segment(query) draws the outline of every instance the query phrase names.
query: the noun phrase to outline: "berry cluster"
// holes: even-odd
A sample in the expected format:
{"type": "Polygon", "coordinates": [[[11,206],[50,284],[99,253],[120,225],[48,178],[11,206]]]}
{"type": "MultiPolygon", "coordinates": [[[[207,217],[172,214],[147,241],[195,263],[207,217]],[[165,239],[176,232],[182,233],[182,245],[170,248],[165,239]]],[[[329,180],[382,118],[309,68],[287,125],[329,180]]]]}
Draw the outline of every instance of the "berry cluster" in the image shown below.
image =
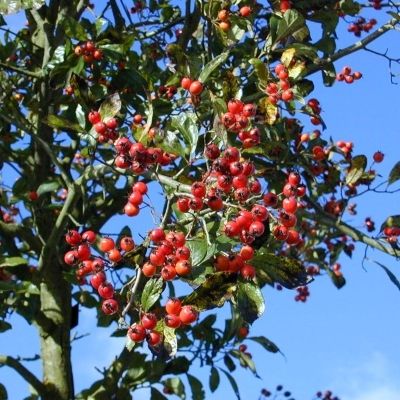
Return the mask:
{"type": "Polygon", "coordinates": [[[103,59],[103,54],[101,50],[97,48],[93,41],[87,41],[85,42],[80,44],[75,47],[74,50],[75,55],[80,56],[82,56],[84,61],[87,63],[91,63],[94,61],[99,61],[103,59]]]}
{"type": "MultiPolygon", "coordinates": [[[[85,283],[85,276],[92,275],[90,281],[92,286],[104,300],[102,304],[102,310],[105,314],[110,315],[115,314],[119,308],[118,303],[114,298],[114,286],[106,280],[105,269],[108,261],[99,257],[92,257],[90,246],[96,241],[96,234],[92,231],[86,231],[81,234],[75,230],[69,230],[65,237],[66,242],[73,248],[64,254],[64,262],[68,265],[73,266],[77,266],[76,275],[78,280],[81,284],[85,283]]],[[[128,252],[134,249],[135,245],[133,239],[129,237],[125,237],[121,239],[119,249],[117,248],[113,239],[106,237],[100,240],[99,245],[99,250],[105,253],[108,259],[111,263],[118,263],[122,258],[122,252],[128,252]]]]}
{"type": "Polygon", "coordinates": [[[350,154],[352,152],[353,148],[353,143],[351,142],[346,142],[341,140],[336,142],[336,146],[346,155],[350,154]]]}
{"type": "MultiPolygon", "coordinates": [[[[219,28],[225,32],[229,31],[231,27],[230,16],[231,16],[231,12],[228,8],[224,8],[218,12],[217,18],[218,20],[218,24],[219,28]]],[[[250,16],[252,12],[252,10],[250,6],[244,5],[238,10],[238,16],[241,17],[246,18],[250,16]]]]}
{"type": "Polygon", "coordinates": [[[145,338],[149,346],[157,346],[162,341],[162,336],[160,332],[154,329],[157,327],[158,320],[155,314],[151,313],[146,313],[142,315],[140,322],[132,324],[128,329],[128,335],[131,340],[135,342],[142,342],[145,338]]]}
{"type": "Polygon", "coordinates": [[[353,32],[356,37],[360,37],[362,32],[364,32],[368,33],[377,23],[376,19],[372,19],[367,22],[365,18],[361,17],[359,17],[356,21],[356,22],[350,24],[348,28],[348,32],[353,32]]]}
{"type": "Polygon", "coordinates": [[[268,99],[270,103],[276,105],[280,99],[285,102],[291,102],[294,98],[294,93],[292,89],[291,90],[291,85],[289,79],[289,74],[287,68],[282,64],[276,64],[274,71],[276,75],[279,80],[278,82],[271,82],[267,85],[266,90],[267,95],[268,93],[268,99]]]}
{"type": "Polygon", "coordinates": [[[164,96],[168,99],[170,99],[177,93],[177,89],[176,86],[172,85],[168,86],[161,85],[158,90],[160,96],[164,96]]]}
{"type": "Polygon", "coordinates": [[[133,185],[132,190],[128,198],[128,200],[124,207],[124,213],[128,216],[133,217],[131,216],[136,216],[139,214],[140,210],[139,206],[143,203],[143,196],[147,194],[148,188],[145,182],[139,181],[133,185]]]}
{"type": "Polygon", "coordinates": [[[233,273],[239,273],[244,279],[249,280],[253,279],[256,275],[256,271],[254,267],[246,262],[252,259],[254,254],[254,249],[249,245],[243,246],[238,254],[233,253],[228,255],[222,254],[217,255],[214,262],[214,266],[217,271],[221,271],[233,273]]]}
{"type": "Polygon", "coordinates": [[[369,1],[374,9],[376,10],[380,10],[382,7],[382,0],[369,0],[369,1]]]}
{"type": "Polygon", "coordinates": [[[368,217],[366,218],[365,219],[365,223],[364,223],[366,228],[368,232],[373,232],[375,229],[375,224],[373,220],[369,217],[368,217]]]}
{"type": "Polygon", "coordinates": [[[157,228],[150,231],[149,239],[157,246],[150,252],[149,259],[142,267],[142,272],[147,277],[151,277],[159,272],[162,278],[166,281],[172,280],[178,275],[185,276],[191,273],[191,263],[190,259],[191,253],[189,248],[185,246],[186,240],[185,235],[181,232],[177,232],[171,231],[167,233],[161,228],[157,228]]]}
{"type": "Polygon", "coordinates": [[[88,121],[92,124],[95,131],[98,134],[97,139],[99,143],[105,143],[109,141],[109,140],[114,141],[118,138],[118,134],[116,130],[118,126],[117,120],[113,117],[102,120],[101,114],[97,111],[91,111],[88,115],[88,121]]]}
{"type": "Polygon", "coordinates": [[[339,397],[333,395],[332,391],[328,390],[323,393],[322,392],[318,392],[316,393],[316,397],[321,399],[324,400],[340,400],[339,397]]]}
{"type": "Polygon", "coordinates": [[[258,128],[247,129],[251,120],[256,114],[257,110],[255,105],[251,103],[245,104],[239,100],[233,99],[228,102],[227,107],[228,111],[224,114],[222,116],[221,120],[225,128],[233,132],[238,133],[238,138],[243,144],[243,148],[249,148],[258,145],[260,142],[261,137],[258,128]]]}
{"type": "Polygon", "coordinates": [[[192,96],[199,96],[202,92],[204,88],[203,84],[200,81],[196,80],[192,80],[192,79],[188,77],[184,77],[181,81],[181,87],[186,90],[189,91],[192,96]]]}
{"type": "Polygon", "coordinates": [[[169,327],[174,329],[178,328],[182,325],[190,325],[198,319],[198,313],[195,308],[189,305],[183,305],[179,299],[175,298],[171,298],[166,302],[165,307],[166,315],[164,319],[165,325],[169,327]]]}
{"type": "Polygon", "coordinates": [[[298,302],[300,301],[301,302],[305,303],[310,295],[310,293],[308,287],[309,286],[301,286],[297,288],[296,289],[298,293],[295,297],[295,301],[298,302]]]}
{"type": "Polygon", "coordinates": [[[360,72],[356,72],[352,73],[352,69],[348,66],[344,66],[346,67],[343,67],[342,71],[336,75],[336,80],[339,81],[343,81],[349,84],[353,83],[356,80],[358,80],[362,78],[362,73],[360,72]]]}
{"type": "Polygon", "coordinates": [[[314,115],[312,116],[310,120],[313,125],[320,125],[321,123],[320,115],[321,111],[320,103],[317,99],[313,98],[309,100],[308,99],[307,105],[311,110],[314,115]]]}

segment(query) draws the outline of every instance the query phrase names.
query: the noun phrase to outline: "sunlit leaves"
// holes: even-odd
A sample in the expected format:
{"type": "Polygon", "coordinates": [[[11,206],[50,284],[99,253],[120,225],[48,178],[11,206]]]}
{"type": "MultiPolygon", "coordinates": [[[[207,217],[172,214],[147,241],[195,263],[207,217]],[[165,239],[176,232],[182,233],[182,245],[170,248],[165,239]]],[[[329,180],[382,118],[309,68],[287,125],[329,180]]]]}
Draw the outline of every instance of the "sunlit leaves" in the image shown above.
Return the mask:
{"type": "Polygon", "coordinates": [[[143,290],[141,298],[141,304],[144,311],[147,311],[157,302],[163,290],[164,281],[161,277],[157,279],[150,279],[146,284],[143,290]]]}
{"type": "Polygon", "coordinates": [[[205,83],[214,70],[218,68],[219,66],[225,62],[229,55],[229,51],[227,51],[220,54],[216,57],[211,60],[207,65],[205,65],[200,74],[198,78],[200,82],[205,83]]]}
{"type": "Polygon", "coordinates": [[[388,183],[391,184],[395,183],[396,182],[400,179],[400,161],[394,165],[389,174],[388,183]]]}
{"type": "Polygon", "coordinates": [[[0,14],[12,14],[16,13],[21,10],[26,9],[32,8],[37,9],[41,7],[45,2],[44,0],[1,0],[0,3],[0,14]]]}
{"type": "Polygon", "coordinates": [[[114,117],[120,110],[122,105],[120,97],[118,93],[114,93],[106,98],[106,99],[101,105],[98,111],[103,119],[114,117]]]}
{"type": "Polygon", "coordinates": [[[265,306],[264,299],[259,286],[251,282],[238,282],[237,299],[237,305],[244,320],[249,323],[252,323],[263,314],[265,310],[265,306]]]}
{"type": "Polygon", "coordinates": [[[362,176],[364,174],[367,164],[367,160],[366,156],[363,155],[353,156],[351,163],[350,169],[346,177],[346,184],[349,185],[356,183],[362,176]]]}

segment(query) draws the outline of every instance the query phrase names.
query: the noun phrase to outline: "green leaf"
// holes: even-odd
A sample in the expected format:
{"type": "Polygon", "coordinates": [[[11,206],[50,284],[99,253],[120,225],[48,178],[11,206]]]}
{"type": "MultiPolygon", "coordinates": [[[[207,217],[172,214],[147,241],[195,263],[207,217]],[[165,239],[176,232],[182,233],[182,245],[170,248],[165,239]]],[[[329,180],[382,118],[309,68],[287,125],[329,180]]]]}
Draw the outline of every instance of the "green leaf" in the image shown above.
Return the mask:
{"type": "Polygon", "coordinates": [[[252,265],[256,268],[258,277],[261,284],[270,284],[279,283],[283,286],[289,289],[304,285],[307,281],[307,275],[304,267],[299,261],[293,258],[284,256],[278,256],[271,253],[258,253],[251,261],[252,265]]]}
{"type": "Polygon", "coordinates": [[[328,87],[332,86],[333,84],[336,80],[336,71],[335,67],[333,63],[329,63],[325,65],[324,66],[322,70],[321,69],[324,85],[328,87]]]}
{"type": "Polygon", "coordinates": [[[200,74],[198,80],[203,83],[205,83],[212,72],[225,62],[229,55],[229,51],[226,51],[214,58],[208,63],[205,65],[200,74]]]}
{"type": "Polygon", "coordinates": [[[235,349],[230,351],[230,354],[235,357],[239,360],[240,364],[243,368],[249,368],[253,373],[256,377],[259,377],[256,370],[255,364],[251,357],[247,354],[244,352],[235,349]]]}
{"type": "Polygon", "coordinates": [[[163,290],[164,282],[161,277],[157,279],[154,278],[149,280],[146,284],[143,290],[141,298],[141,304],[144,311],[147,312],[157,301],[161,295],[163,290]]]}
{"type": "Polygon", "coordinates": [[[120,110],[122,105],[120,97],[118,93],[114,93],[106,98],[106,99],[101,105],[98,111],[103,119],[114,117],[120,110]]]}
{"type": "Polygon", "coordinates": [[[238,282],[237,304],[242,316],[245,321],[251,324],[264,313],[265,309],[265,305],[263,296],[259,287],[255,284],[251,282],[238,282]]]}
{"type": "Polygon", "coordinates": [[[198,140],[199,134],[197,123],[197,118],[195,114],[191,113],[180,113],[179,115],[171,119],[171,126],[180,132],[186,145],[188,146],[190,155],[193,156],[195,152],[198,140]]]}
{"type": "Polygon", "coordinates": [[[187,374],[188,380],[191,388],[192,394],[192,400],[201,400],[205,399],[205,394],[203,386],[200,380],[193,376],[194,375],[187,374]]]}
{"type": "Polygon", "coordinates": [[[46,67],[49,71],[50,70],[54,68],[58,65],[63,63],[65,59],[65,46],[61,45],[55,49],[55,50],[49,62],[47,63],[46,67]]]}
{"type": "Polygon", "coordinates": [[[1,257],[0,260],[0,268],[10,268],[28,264],[28,261],[22,257],[18,257],[16,256],[14,257],[1,257]]]}
{"type": "Polygon", "coordinates": [[[341,0],[339,3],[340,8],[345,14],[355,16],[353,15],[357,15],[360,11],[361,9],[361,5],[357,2],[352,0],[341,0]]]}
{"type": "Polygon", "coordinates": [[[294,9],[290,9],[285,12],[282,19],[279,22],[275,42],[277,42],[286,37],[287,37],[305,26],[305,22],[304,18],[298,11],[294,9]]]}
{"type": "Polygon", "coordinates": [[[346,180],[346,184],[349,185],[356,183],[362,176],[364,174],[367,164],[367,157],[364,155],[357,155],[359,156],[354,156],[351,161],[351,164],[349,172],[347,173],[346,180]]]}
{"type": "Polygon", "coordinates": [[[128,335],[126,341],[125,346],[126,348],[130,353],[136,345],[137,343],[132,340],[131,340],[129,336],[128,335]]]}
{"type": "Polygon", "coordinates": [[[163,345],[165,352],[169,355],[167,356],[172,357],[176,355],[178,346],[177,345],[177,338],[175,333],[175,329],[168,327],[164,324],[163,332],[164,338],[163,345]]]}
{"type": "Polygon", "coordinates": [[[99,304],[98,300],[91,294],[87,291],[83,290],[85,291],[81,291],[74,293],[73,298],[85,307],[90,308],[94,308],[98,306],[99,304]]]}
{"type": "Polygon", "coordinates": [[[257,337],[248,337],[247,339],[251,340],[258,343],[262,346],[268,351],[274,353],[280,352],[280,351],[277,345],[265,337],[263,336],[259,336],[257,337]]]}
{"type": "Polygon", "coordinates": [[[381,263],[374,260],[369,260],[380,266],[386,273],[393,284],[400,290],[400,283],[398,279],[391,270],[381,263]]]}
{"type": "Polygon", "coordinates": [[[269,73],[267,67],[265,63],[259,59],[255,58],[249,59],[249,63],[254,66],[255,71],[260,83],[265,86],[268,81],[269,77],[269,73]]]}
{"type": "Polygon", "coordinates": [[[44,0],[18,0],[6,1],[4,0],[0,2],[0,14],[6,14],[4,15],[13,14],[19,12],[20,10],[32,8],[37,9],[41,7],[45,2],[44,0]]]}
{"type": "Polygon", "coordinates": [[[184,299],[183,303],[194,307],[199,311],[209,310],[218,307],[222,307],[225,302],[231,298],[236,289],[237,281],[237,275],[223,272],[217,272],[208,277],[207,278],[204,283],[184,299]]]}
{"type": "Polygon", "coordinates": [[[8,394],[6,388],[3,384],[0,383],[0,399],[3,400],[8,400],[8,394]]]}
{"type": "Polygon", "coordinates": [[[186,398],[185,392],[185,388],[180,378],[176,377],[172,377],[174,378],[169,378],[163,381],[164,386],[168,388],[172,393],[176,395],[182,399],[186,398]]]}
{"type": "Polygon", "coordinates": [[[37,194],[40,196],[46,193],[55,193],[60,187],[60,183],[57,181],[52,181],[50,182],[46,182],[40,185],[37,190],[37,194]]]}
{"type": "Polygon", "coordinates": [[[217,368],[213,367],[211,367],[211,369],[209,379],[209,385],[211,392],[214,392],[218,387],[220,382],[220,378],[219,373],[217,368]]]}
{"type": "Polygon", "coordinates": [[[389,174],[388,183],[389,185],[394,183],[400,179],[400,161],[393,166],[393,167],[389,174]]]}
{"type": "Polygon", "coordinates": [[[234,371],[236,368],[236,366],[234,362],[231,357],[227,354],[226,353],[223,359],[224,363],[230,372],[234,371]]]}
{"type": "MultiPolygon", "coordinates": [[[[12,325],[9,323],[3,320],[0,320],[0,333],[4,332],[12,328],[12,325]]],[[[0,388],[0,395],[1,393],[1,386],[0,388]]],[[[3,399],[1,396],[0,399],[3,399]]]]}
{"type": "Polygon", "coordinates": [[[165,396],[155,388],[153,386],[151,389],[151,400],[167,400],[169,399],[165,396]]]}
{"type": "Polygon", "coordinates": [[[79,124],[72,122],[69,120],[65,118],[54,115],[49,115],[46,117],[44,117],[42,121],[47,125],[54,128],[59,129],[64,129],[71,130],[77,132],[81,132],[82,130],[81,126],[79,124]]]}
{"type": "Polygon", "coordinates": [[[69,38],[76,39],[82,41],[84,41],[88,39],[87,34],[83,26],[75,19],[67,15],[64,15],[62,21],[61,19],[60,24],[63,28],[65,33],[69,38]]]}
{"type": "Polygon", "coordinates": [[[206,240],[205,238],[203,239],[197,239],[189,240],[186,242],[186,246],[190,249],[191,253],[190,252],[191,256],[192,266],[196,267],[206,260],[206,258],[208,250],[208,245],[206,240]]]}
{"type": "Polygon", "coordinates": [[[181,157],[185,157],[185,149],[182,144],[179,140],[177,133],[172,131],[167,131],[161,136],[162,135],[157,135],[155,139],[156,144],[160,147],[167,152],[174,154],[180,155],[181,157]]]}
{"type": "Polygon", "coordinates": [[[79,103],[75,111],[75,115],[79,124],[83,131],[85,129],[86,121],[86,114],[81,105],[79,103]]]}
{"type": "Polygon", "coordinates": [[[220,368],[220,370],[224,373],[228,380],[238,400],[240,400],[241,399],[239,391],[239,388],[235,380],[230,373],[225,370],[220,368]]]}
{"type": "Polygon", "coordinates": [[[400,215],[392,215],[394,216],[389,216],[386,220],[381,226],[380,230],[381,232],[387,227],[400,227],[400,215]]]}

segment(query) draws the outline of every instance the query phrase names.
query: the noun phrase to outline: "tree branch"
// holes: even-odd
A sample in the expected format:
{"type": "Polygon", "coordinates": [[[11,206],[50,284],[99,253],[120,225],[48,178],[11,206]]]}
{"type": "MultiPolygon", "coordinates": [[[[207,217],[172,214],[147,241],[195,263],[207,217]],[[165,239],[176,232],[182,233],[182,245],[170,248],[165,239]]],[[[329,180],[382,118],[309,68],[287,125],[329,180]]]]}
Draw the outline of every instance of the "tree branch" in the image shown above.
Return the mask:
{"type": "Polygon", "coordinates": [[[41,397],[44,397],[46,392],[46,388],[44,384],[17,359],[10,356],[0,355],[0,365],[6,365],[13,369],[33,387],[41,397]]]}
{"type": "Polygon", "coordinates": [[[35,72],[31,71],[21,68],[2,62],[0,62],[0,66],[4,68],[33,78],[39,78],[43,77],[43,73],[41,72],[35,72]]]}

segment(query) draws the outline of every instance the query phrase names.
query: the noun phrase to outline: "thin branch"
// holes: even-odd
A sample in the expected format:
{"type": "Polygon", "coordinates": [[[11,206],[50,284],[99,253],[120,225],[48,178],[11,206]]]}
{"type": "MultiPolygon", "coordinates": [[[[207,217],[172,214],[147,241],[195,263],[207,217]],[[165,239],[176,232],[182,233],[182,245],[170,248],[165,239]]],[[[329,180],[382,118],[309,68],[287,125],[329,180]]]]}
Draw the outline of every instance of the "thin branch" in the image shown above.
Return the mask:
{"type": "Polygon", "coordinates": [[[13,369],[33,387],[41,397],[44,397],[46,393],[46,388],[44,384],[30,371],[17,359],[10,356],[0,355],[0,365],[6,365],[13,369]]]}
{"type": "Polygon", "coordinates": [[[31,71],[11,65],[6,63],[0,62],[0,66],[6,69],[16,72],[20,73],[20,74],[28,76],[34,78],[39,78],[43,77],[43,73],[41,72],[35,72],[31,71]]]}

